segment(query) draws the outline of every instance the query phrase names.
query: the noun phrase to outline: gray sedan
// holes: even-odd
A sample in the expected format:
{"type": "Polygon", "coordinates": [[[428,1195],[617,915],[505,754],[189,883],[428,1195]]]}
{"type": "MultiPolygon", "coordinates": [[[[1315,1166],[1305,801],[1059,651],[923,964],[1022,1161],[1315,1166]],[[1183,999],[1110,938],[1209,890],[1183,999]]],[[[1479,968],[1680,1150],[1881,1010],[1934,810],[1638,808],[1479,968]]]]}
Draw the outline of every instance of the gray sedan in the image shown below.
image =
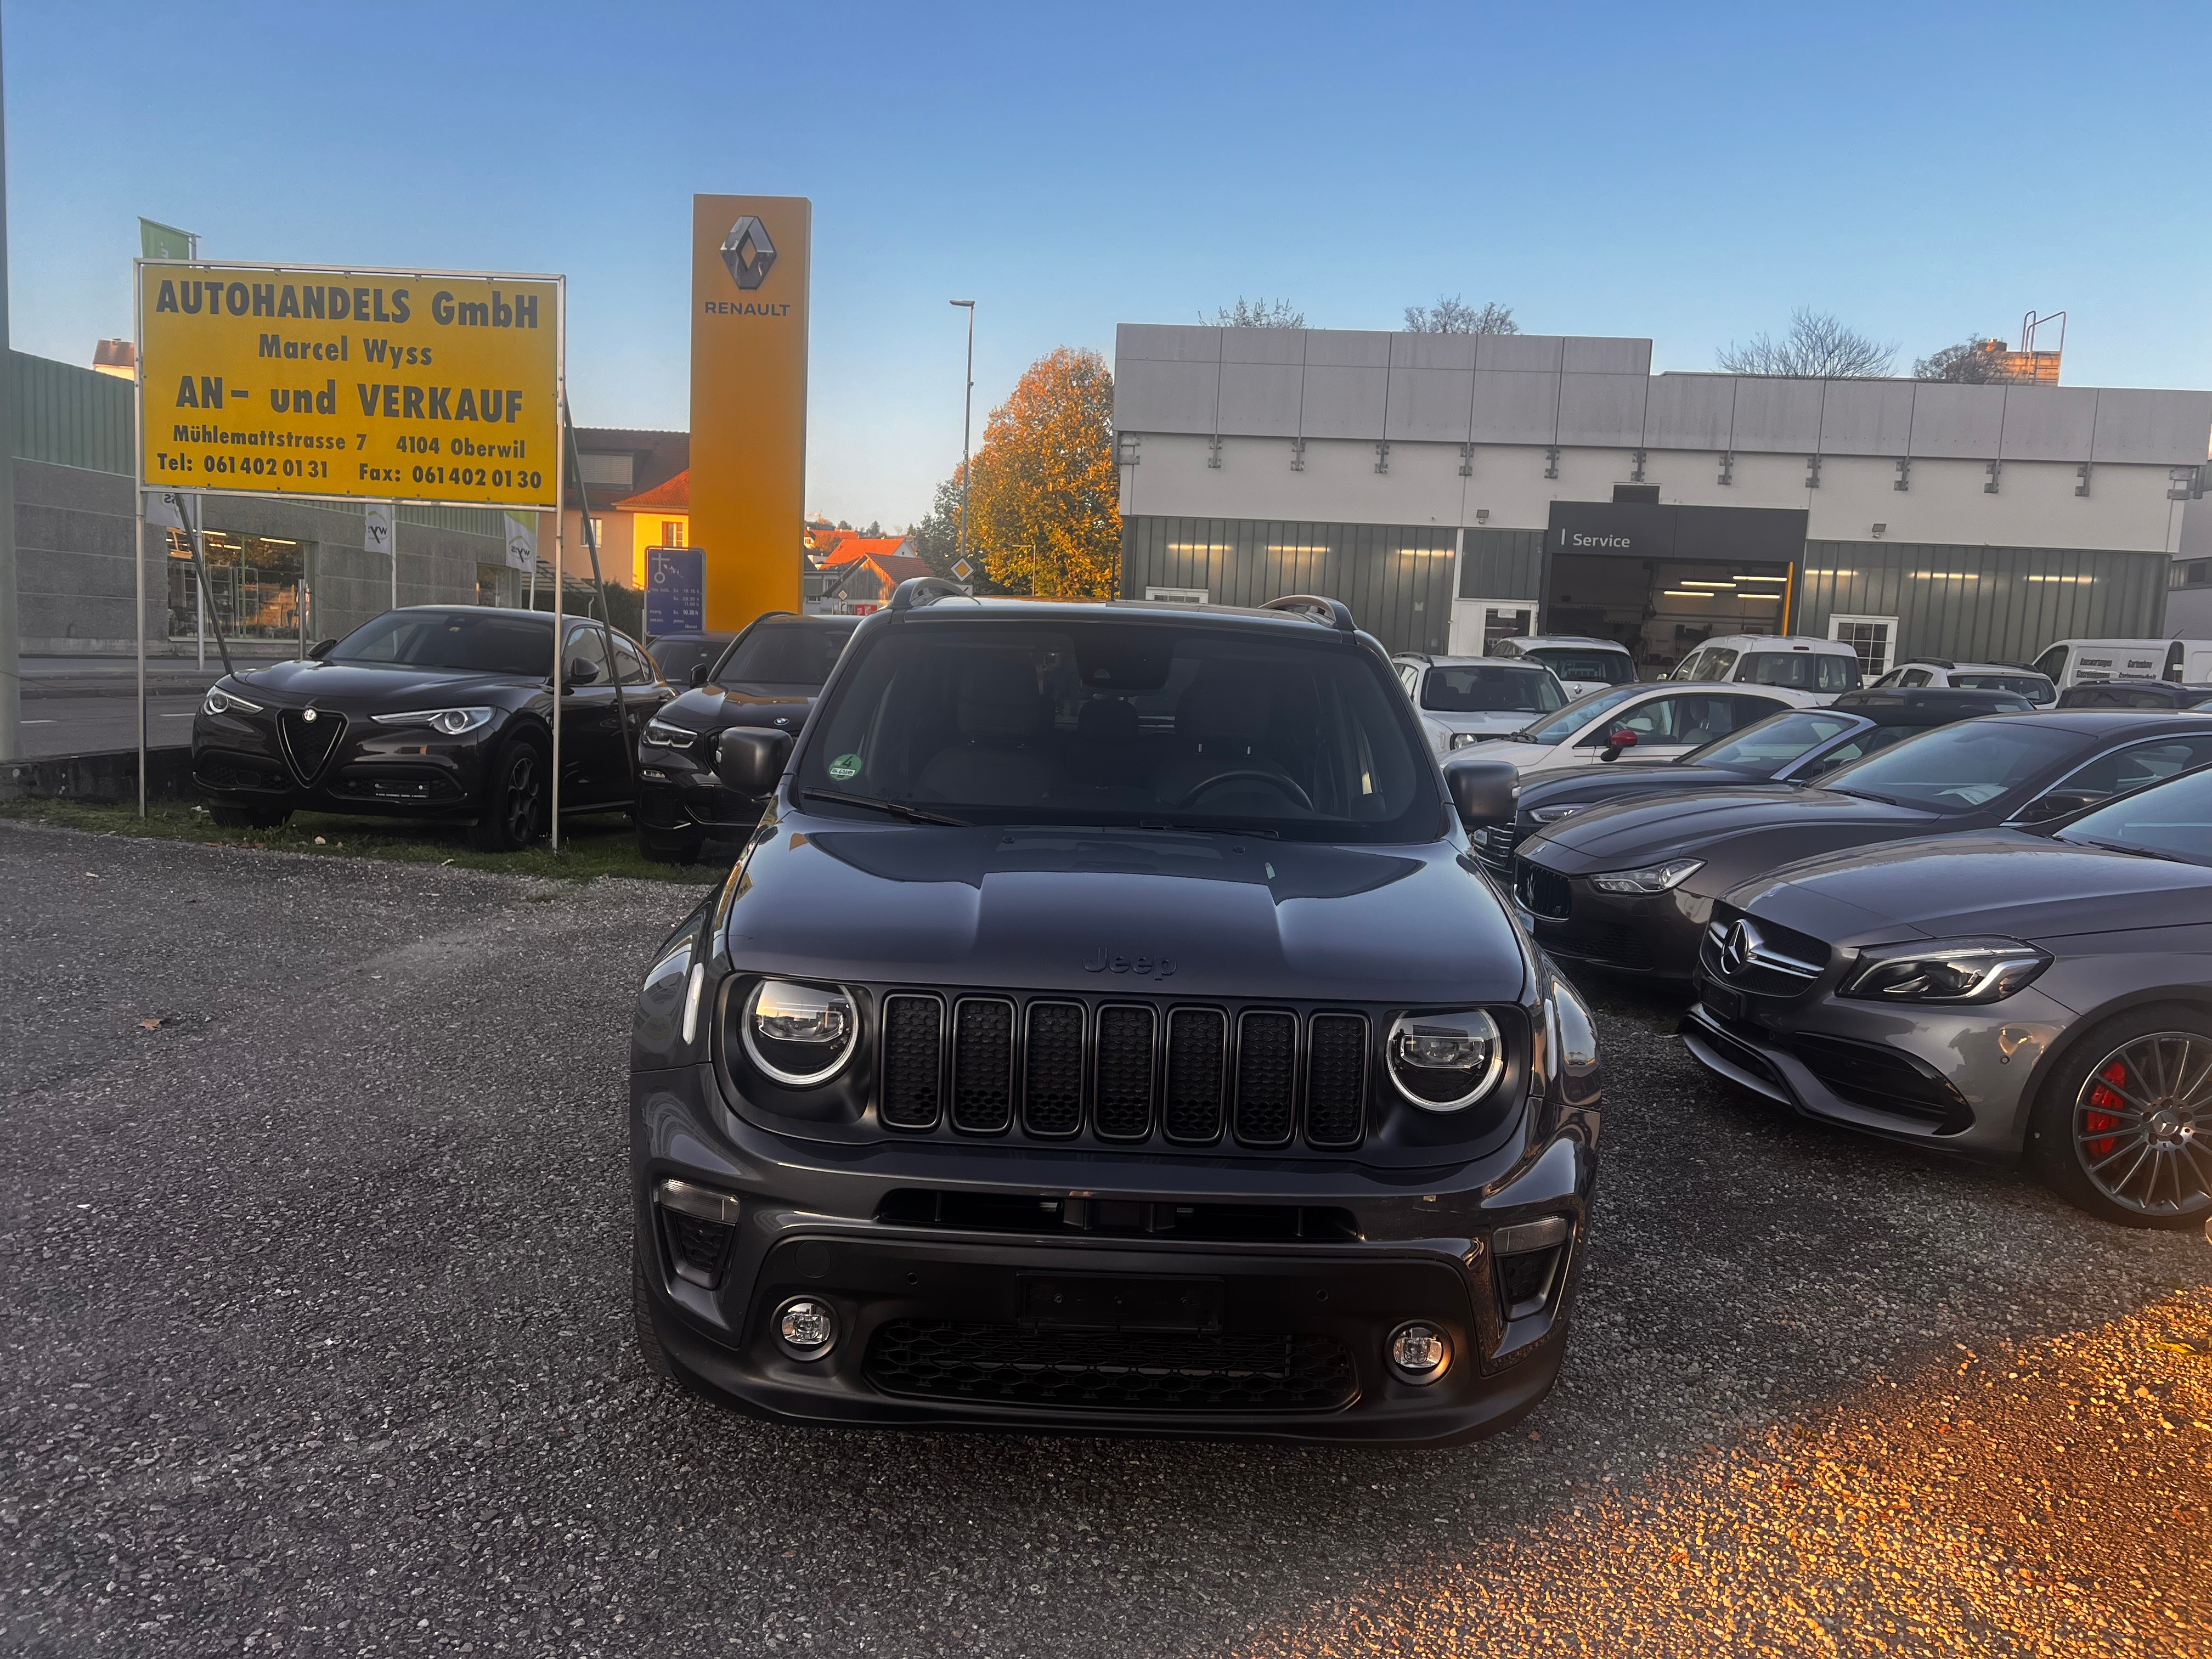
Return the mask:
{"type": "Polygon", "coordinates": [[[2212,767],[2112,800],[2048,829],[1914,840],[1807,860],[1734,887],[1717,902],[1695,978],[1698,999],[1683,1027],[1689,1049],[1711,1070],[1807,1115],[1936,1148],[1993,1158],[2027,1156],[2056,1191],[2090,1213],[2125,1225],[2192,1227],[2212,1214],[2212,767]]]}

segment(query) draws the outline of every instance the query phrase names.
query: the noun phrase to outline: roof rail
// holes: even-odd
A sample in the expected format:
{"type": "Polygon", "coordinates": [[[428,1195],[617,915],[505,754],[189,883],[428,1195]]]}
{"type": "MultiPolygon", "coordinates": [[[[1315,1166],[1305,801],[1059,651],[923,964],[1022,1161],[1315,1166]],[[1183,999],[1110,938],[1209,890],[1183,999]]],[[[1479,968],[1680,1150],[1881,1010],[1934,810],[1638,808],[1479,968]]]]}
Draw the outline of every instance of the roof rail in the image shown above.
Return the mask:
{"type": "Polygon", "coordinates": [[[1317,620],[1328,623],[1340,631],[1355,634],[1357,626],[1351,611],[1344,603],[1333,598],[1306,594],[1285,595],[1267,601],[1259,608],[1265,610],[1280,610],[1307,614],[1317,620]]]}
{"type": "Polygon", "coordinates": [[[947,597],[970,597],[969,590],[947,578],[933,575],[908,578],[899,583],[891,595],[888,607],[892,612],[903,612],[947,597]]]}

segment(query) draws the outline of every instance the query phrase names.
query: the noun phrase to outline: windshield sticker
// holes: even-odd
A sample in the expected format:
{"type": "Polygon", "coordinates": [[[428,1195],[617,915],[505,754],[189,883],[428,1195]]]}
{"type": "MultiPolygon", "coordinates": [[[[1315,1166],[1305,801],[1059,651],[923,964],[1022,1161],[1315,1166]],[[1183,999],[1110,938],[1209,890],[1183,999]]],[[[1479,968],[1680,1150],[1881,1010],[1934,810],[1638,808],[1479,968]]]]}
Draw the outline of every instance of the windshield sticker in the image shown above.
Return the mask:
{"type": "Polygon", "coordinates": [[[840,781],[848,781],[860,775],[863,769],[863,759],[858,753],[848,753],[839,757],[830,763],[828,768],[829,775],[834,780],[840,781]]]}

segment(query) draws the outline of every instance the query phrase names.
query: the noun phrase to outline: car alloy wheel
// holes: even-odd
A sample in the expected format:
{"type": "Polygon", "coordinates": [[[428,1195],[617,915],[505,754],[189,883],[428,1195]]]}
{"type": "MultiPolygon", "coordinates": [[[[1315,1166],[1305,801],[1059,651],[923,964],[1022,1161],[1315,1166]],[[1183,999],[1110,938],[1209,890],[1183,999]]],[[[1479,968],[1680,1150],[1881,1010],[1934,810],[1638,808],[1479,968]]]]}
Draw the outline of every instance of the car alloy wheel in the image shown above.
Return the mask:
{"type": "Polygon", "coordinates": [[[2189,1031],[2158,1030],[2125,1041],[2093,1067],[2076,1096],[2072,1127],[2075,1155],[2081,1172],[2101,1195],[2118,1206],[2148,1218],[2194,1214],[2212,1197],[2212,1040],[2189,1031]]]}
{"type": "Polygon", "coordinates": [[[527,846],[536,836],[538,823],[540,785],[535,750],[525,744],[518,749],[508,769],[501,810],[508,839],[516,847],[527,846]]]}

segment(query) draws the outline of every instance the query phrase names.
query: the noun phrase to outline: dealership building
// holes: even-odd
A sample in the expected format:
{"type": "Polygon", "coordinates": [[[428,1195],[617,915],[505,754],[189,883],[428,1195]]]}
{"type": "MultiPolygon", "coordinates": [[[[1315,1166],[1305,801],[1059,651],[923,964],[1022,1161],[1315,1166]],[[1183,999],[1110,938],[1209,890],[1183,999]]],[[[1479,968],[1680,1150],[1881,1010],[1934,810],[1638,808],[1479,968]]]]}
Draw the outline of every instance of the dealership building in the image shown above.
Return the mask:
{"type": "Polygon", "coordinates": [[[1852,640],[1875,670],[1908,655],[2024,661],[2059,637],[2163,636],[2190,503],[2203,500],[2212,445],[2212,392],[1650,372],[1650,340],[1122,325],[1117,332],[1115,410],[1122,519],[1122,591],[1126,596],[1243,605],[1297,592],[1340,598],[1390,649],[1480,653],[1488,640],[1539,631],[1618,638],[1654,678],[1711,635],[1789,632],[1852,640]]]}

